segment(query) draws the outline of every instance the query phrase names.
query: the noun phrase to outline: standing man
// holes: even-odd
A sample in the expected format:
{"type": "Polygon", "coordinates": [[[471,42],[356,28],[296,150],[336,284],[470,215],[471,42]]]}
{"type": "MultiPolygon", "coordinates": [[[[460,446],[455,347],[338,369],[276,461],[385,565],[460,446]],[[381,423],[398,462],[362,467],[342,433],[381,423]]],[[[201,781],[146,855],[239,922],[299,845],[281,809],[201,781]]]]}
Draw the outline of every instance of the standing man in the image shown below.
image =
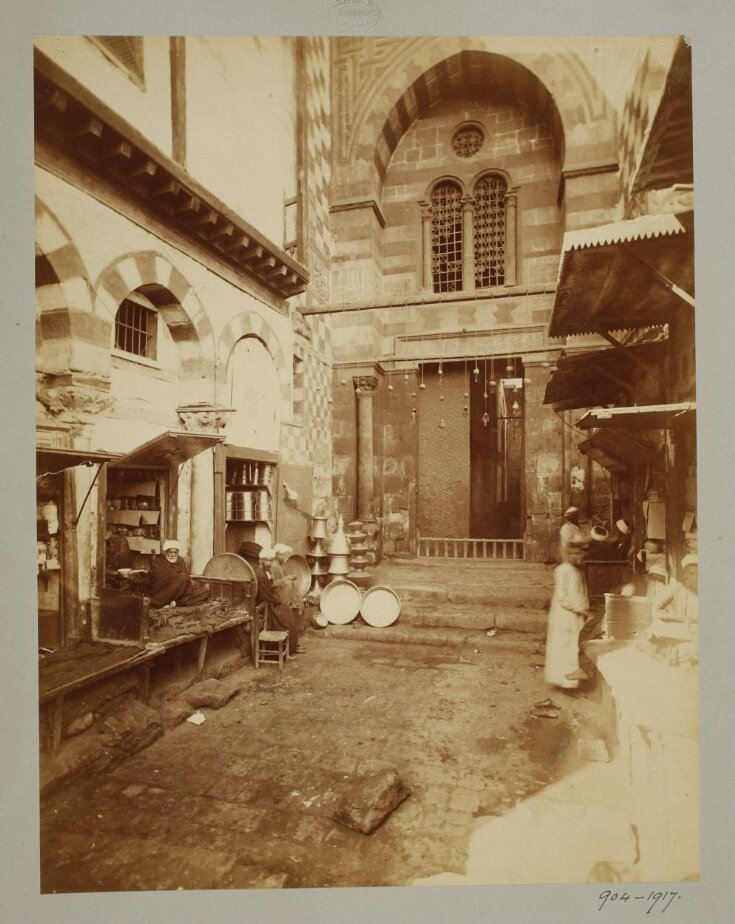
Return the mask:
{"type": "Polygon", "coordinates": [[[572,563],[579,574],[582,582],[585,606],[579,608],[578,614],[583,620],[579,628],[577,644],[577,667],[565,675],[566,680],[574,683],[590,679],[596,670],[584,651],[585,643],[601,634],[604,617],[604,613],[594,614],[589,613],[589,601],[585,575],[583,569],[583,553],[588,548],[589,540],[579,526],[579,508],[572,506],[564,512],[562,525],[560,531],[560,556],[562,563],[572,563]]]}
{"type": "Polygon", "coordinates": [[[579,508],[571,506],[563,513],[563,522],[561,527],[559,536],[560,542],[560,558],[562,562],[569,562],[569,555],[572,550],[578,550],[583,551],[588,547],[589,543],[588,539],[579,527],[579,508]]]}
{"type": "Polygon", "coordinates": [[[564,561],[554,569],[554,587],[549,614],[546,644],[544,677],[548,684],[567,690],[578,688],[579,680],[587,678],[587,674],[579,669],[579,638],[589,610],[589,602],[586,585],[581,567],[582,553],[579,548],[571,548],[564,561]]]}

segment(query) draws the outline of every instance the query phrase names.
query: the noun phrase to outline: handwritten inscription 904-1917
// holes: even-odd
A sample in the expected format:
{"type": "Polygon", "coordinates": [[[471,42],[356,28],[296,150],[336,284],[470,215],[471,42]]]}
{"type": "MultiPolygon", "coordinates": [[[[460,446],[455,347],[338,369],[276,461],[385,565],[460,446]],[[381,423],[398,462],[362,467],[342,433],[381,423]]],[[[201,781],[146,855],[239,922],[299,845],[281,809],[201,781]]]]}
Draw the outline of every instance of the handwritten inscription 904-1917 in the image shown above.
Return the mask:
{"type": "Polygon", "coordinates": [[[647,894],[632,894],[627,891],[617,892],[610,890],[603,890],[599,896],[600,904],[597,911],[602,910],[609,903],[618,902],[641,902],[646,908],[646,914],[650,914],[654,909],[662,913],[666,911],[674,901],[682,898],[681,893],[674,891],[652,891],[647,894]]]}

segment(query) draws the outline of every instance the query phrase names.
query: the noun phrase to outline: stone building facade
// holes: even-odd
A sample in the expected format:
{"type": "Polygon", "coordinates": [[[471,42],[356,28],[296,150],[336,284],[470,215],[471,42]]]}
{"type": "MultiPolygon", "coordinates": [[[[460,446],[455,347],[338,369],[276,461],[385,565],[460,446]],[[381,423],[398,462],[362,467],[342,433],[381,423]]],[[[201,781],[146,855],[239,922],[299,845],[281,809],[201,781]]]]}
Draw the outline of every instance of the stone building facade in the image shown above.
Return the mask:
{"type": "MultiPolygon", "coordinates": [[[[641,183],[641,155],[670,76],[677,40],[424,37],[195,38],[46,36],[36,40],[37,397],[39,445],[122,454],[165,431],[207,432],[278,461],[280,480],[299,494],[300,512],[284,507],[279,488],[275,529],[257,529],[255,538],[304,543],[309,513],[368,521],[378,554],[415,555],[419,538],[509,540],[515,556],[552,562],[561,512],[571,502],[600,522],[612,517],[608,477],[576,448],[583,436],[543,401],[550,370],[562,348],[585,349],[595,338],[550,339],[548,332],[564,234],[649,212],[670,178],[641,183]],[[153,323],[154,357],[120,343],[122,305],[153,323]]],[[[176,535],[196,571],[223,545],[219,455],[211,446],[184,460],[172,483],[166,535],[176,535]]],[[[74,607],[96,595],[104,566],[104,480],[80,466],[63,476],[73,523],[74,607]]],[[[693,327],[679,338],[693,348],[693,327]]]]}
{"type": "Polygon", "coordinates": [[[610,521],[609,486],[601,469],[577,452],[578,434],[542,401],[549,370],[564,344],[547,335],[564,233],[617,220],[624,214],[622,164],[640,149],[641,132],[672,57],[675,41],[629,43],[441,37],[333,39],[332,303],[335,491],[347,516],[374,517],[393,548],[411,554],[418,536],[523,540],[527,559],[553,561],[561,511],[574,502],[587,517],[610,521]],[[373,375],[373,485],[370,508],[358,509],[358,435],[353,373],[373,375]],[[517,448],[508,455],[507,427],[518,434],[517,448]],[[494,418],[483,431],[482,416],[489,403],[494,418]],[[504,378],[516,387],[501,399],[504,378]],[[510,490],[514,469],[524,474],[510,490]],[[629,104],[635,90],[639,105],[629,104]]]}
{"type": "MultiPolygon", "coordinates": [[[[39,450],[103,451],[116,458],[167,431],[209,433],[278,460],[282,480],[297,477],[307,514],[324,505],[331,511],[330,352],[328,319],[300,317],[298,307],[328,300],[329,221],[329,42],[325,39],[256,38],[38,37],[35,50],[37,422],[39,450]]],[[[66,538],[68,599],[63,636],[73,638],[88,633],[88,601],[98,595],[103,582],[105,531],[105,474],[78,464],[64,472],[64,505],[74,522],[66,538]]],[[[217,506],[217,459],[211,446],[175,465],[160,539],[176,537],[196,573],[221,545],[225,526],[217,506]]],[[[279,497],[274,497],[270,526],[256,525],[253,536],[267,545],[277,540],[279,497]]],[[[284,538],[305,541],[306,520],[284,511],[284,538]]]]}

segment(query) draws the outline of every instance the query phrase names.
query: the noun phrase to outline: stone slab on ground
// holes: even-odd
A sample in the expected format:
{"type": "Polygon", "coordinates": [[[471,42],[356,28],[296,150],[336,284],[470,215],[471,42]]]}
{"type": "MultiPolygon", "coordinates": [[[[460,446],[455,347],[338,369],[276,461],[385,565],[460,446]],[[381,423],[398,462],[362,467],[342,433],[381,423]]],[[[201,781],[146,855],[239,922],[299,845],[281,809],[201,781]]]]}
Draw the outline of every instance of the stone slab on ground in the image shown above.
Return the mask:
{"type": "Polygon", "coordinates": [[[165,702],[160,710],[161,720],[164,726],[167,730],[175,727],[187,719],[192,711],[192,707],[185,701],[179,699],[175,699],[165,702]]]}
{"type": "Polygon", "coordinates": [[[138,700],[133,700],[122,703],[103,719],[100,731],[101,742],[109,749],[131,755],[146,747],[163,734],[163,729],[157,712],[138,700]]]}
{"type": "Polygon", "coordinates": [[[225,705],[238,691],[237,685],[214,679],[210,679],[194,685],[183,696],[184,700],[193,708],[205,707],[213,709],[218,709],[225,705]]]}
{"type": "Polygon", "coordinates": [[[348,792],[344,794],[339,805],[333,814],[333,819],[343,825],[367,835],[380,825],[389,814],[410,795],[410,790],[403,782],[395,769],[383,769],[376,773],[359,779],[348,792]]]}

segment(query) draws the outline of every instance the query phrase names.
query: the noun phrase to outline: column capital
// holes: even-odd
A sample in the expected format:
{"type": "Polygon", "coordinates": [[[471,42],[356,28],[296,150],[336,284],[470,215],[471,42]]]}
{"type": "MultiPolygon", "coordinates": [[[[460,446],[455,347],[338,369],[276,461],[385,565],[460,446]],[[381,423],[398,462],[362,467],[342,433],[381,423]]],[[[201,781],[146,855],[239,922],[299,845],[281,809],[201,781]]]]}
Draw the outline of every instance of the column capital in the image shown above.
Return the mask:
{"type": "Polygon", "coordinates": [[[361,395],[367,394],[371,395],[377,387],[378,381],[377,377],[373,376],[354,376],[353,381],[356,395],[360,396],[361,395]]]}
{"type": "Polygon", "coordinates": [[[464,210],[473,209],[475,202],[475,197],[469,194],[465,194],[461,199],[461,203],[464,210]]]}
{"type": "Polygon", "coordinates": [[[421,213],[421,217],[425,220],[431,219],[432,215],[432,207],[430,203],[424,200],[423,200],[418,203],[421,213]]]}
{"type": "Polygon", "coordinates": [[[190,405],[177,407],[177,413],[182,420],[185,431],[196,432],[208,432],[217,433],[224,429],[233,410],[234,409],[205,404],[201,405],[190,405]]]}

